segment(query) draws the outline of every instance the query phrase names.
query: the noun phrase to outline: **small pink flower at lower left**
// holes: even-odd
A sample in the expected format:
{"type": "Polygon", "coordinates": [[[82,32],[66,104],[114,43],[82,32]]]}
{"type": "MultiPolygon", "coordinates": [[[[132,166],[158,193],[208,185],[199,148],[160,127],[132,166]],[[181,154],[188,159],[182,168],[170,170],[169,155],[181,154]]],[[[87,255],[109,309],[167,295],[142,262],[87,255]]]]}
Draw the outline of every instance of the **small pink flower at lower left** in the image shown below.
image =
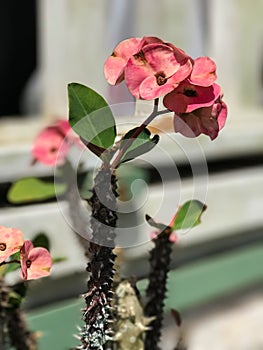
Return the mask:
{"type": "Polygon", "coordinates": [[[15,253],[19,251],[23,245],[24,241],[23,237],[23,233],[19,230],[15,228],[10,228],[2,226],[0,226],[0,264],[4,261],[10,256],[15,253]]]}
{"type": "Polygon", "coordinates": [[[32,242],[30,240],[26,240],[20,251],[21,269],[21,274],[23,279],[27,280],[36,279],[50,275],[50,270],[52,266],[52,259],[50,254],[46,248],[40,247],[34,247],[32,242]]]}

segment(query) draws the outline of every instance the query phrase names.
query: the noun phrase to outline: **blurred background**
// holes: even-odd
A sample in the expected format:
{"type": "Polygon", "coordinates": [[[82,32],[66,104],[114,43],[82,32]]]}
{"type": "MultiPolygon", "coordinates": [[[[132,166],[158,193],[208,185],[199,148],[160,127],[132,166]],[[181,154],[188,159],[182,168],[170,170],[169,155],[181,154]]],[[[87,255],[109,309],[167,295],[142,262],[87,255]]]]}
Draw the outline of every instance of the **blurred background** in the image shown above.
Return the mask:
{"type": "MultiPolygon", "coordinates": [[[[1,198],[0,225],[21,228],[28,239],[39,232],[46,232],[52,244],[52,250],[55,255],[66,256],[67,260],[55,266],[51,277],[42,282],[32,283],[29,300],[26,304],[32,324],[43,331],[43,349],[53,348],[56,341],[50,327],[52,319],[61,339],[56,348],[64,349],[70,338],[80,320],[78,296],[85,291],[85,261],[82,250],[61,210],[62,203],[58,206],[55,198],[45,203],[33,203],[15,206],[8,202],[7,193],[13,182],[26,176],[52,177],[55,170],[38,164],[31,167],[31,147],[36,136],[43,126],[58,118],[67,118],[67,84],[74,81],[88,85],[103,95],[110,103],[127,102],[127,110],[118,120],[121,128],[144,119],[149,105],[142,103],[132,104],[133,100],[124,86],[108,87],[103,75],[104,61],[119,41],[132,36],[157,36],[180,47],[193,57],[208,55],[217,63],[218,82],[222,87],[229,110],[228,121],[218,138],[212,142],[204,135],[193,141],[170,133],[169,122],[158,121],[158,127],[165,130],[158,148],[130,165],[128,171],[123,170],[124,186],[130,187],[137,175],[142,180],[131,190],[144,195],[134,217],[122,216],[123,225],[134,230],[134,237],[127,243],[130,247],[124,250],[125,261],[123,275],[137,274],[141,279],[147,275],[148,232],[130,226],[147,212],[161,221],[169,222],[178,204],[194,196],[208,204],[201,226],[180,237],[179,243],[174,252],[167,304],[167,318],[163,349],[172,349],[176,331],[169,316],[169,308],[177,308],[182,313],[189,350],[263,350],[262,326],[263,308],[262,286],[263,276],[263,48],[262,0],[189,0],[185,2],[178,0],[103,0],[28,0],[24,2],[0,1],[0,79],[0,192],[1,198]],[[68,320],[68,325],[61,324],[61,317],[68,320]],[[128,117],[134,108],[135,117],[128,117]]],[[[85,158],[85,168],[92,171],[96,162],[91,155],[85,158]]],[[[136,204],[135,194],[131,207],[136,204]]]]}

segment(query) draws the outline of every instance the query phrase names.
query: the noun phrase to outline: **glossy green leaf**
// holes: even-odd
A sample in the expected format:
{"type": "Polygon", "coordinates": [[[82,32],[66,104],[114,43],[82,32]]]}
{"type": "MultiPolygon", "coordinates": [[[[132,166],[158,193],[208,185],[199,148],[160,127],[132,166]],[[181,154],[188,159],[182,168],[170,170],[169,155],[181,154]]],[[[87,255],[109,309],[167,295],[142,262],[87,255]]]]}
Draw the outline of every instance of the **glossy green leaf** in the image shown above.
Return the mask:
{"type": "Polygon", "coordinates": [[[180,207],[178,211],[172,227],[173,230],[186,229],[193,227],[201,223],[201,216],[205,209],[206,209],[206,205],[201,202],[197,200],[190,200],[185,203],[180,207]]]}
{"type": "Polygon", "coordinates": [[[35,248],[36,247],[42,247],[48,250],[50,250],[50,243],[49,239],[45,233],[39,233],[33,238],[32,242],[35,248]]]}
{"type": "Polygon", "coordinates": [[[136,138],[132,139],[132,137],[138,128],[134,128],[125,134],[122,141],[121,142],[120,151],[123,147],[127,147],[127,142],[129,146],[127,149],[124,153],[120,161],[120,163],[124,163],[150,151],[150,150],[154,148],[159,141],[159,135],[155,135],[151,138],[151,133],[146,127],[136,138]]]}
{"type": "Polygon", "coordinates": [[[99,155],[106,149],[112,146],[115,140],[116,134],[116,130],[114,117],[107,103],[102,96],[90,88],[78,83],[72,83],[68,85],[69,111],[69,122],[71,126],[78,135],[87,142],[92,144],[92,152],[99,155]]]}
{"type": "Polygon", "coordinates": [[[56,189],[53,182],[46,182],[36,178],[26,178],[18,181],[13,184],[8,191],[7,198],[10,203],[19,204],[32,202],[39,201],[43,201],[48,199],[53,198],[57,195],[62,195],[66,190],[66,184],[56,184],[56,189]]]}

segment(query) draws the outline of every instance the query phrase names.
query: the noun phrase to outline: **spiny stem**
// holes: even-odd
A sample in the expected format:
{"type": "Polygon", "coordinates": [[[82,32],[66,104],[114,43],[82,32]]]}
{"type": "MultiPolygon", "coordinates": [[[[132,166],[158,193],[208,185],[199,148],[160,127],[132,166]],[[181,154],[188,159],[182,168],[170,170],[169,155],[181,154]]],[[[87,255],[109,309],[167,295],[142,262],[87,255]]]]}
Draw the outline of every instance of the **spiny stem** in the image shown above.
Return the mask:
{"type": "Polygon", "coordinates": [[[8,314],[8,326],[10,342],[13,347],[17,350],[37,350],[37,336],[28,329],[25,321],[24,316],[20,308],[16,309],[11,309],[8,314]]]}
{"type": "Polygon", "coordinates": [[[10,303],[9,298],[11,293],[16,291],[15,287],[18,285],[11,287],[5,284],[4,278],[0,278],[0,350],[7,350],[11,347],[17,350],[37,350],[37,339],[34,333],[29,330],[25,321],[23,313],[19,306],[15,306],[10,303]]]}
{"type": "Polygon", "coordinates": [[[111,334],[111,330],[110,325],[112,318],[111,312],[112,288],[114,272],[114,265],[115,255],[113,252],[115,245],[115,229],[117,221],[116,208],[117,187],[116,182],[116,178],[107,166],[103,165],[94,180],[93,196],[88,201],[92,208],[92,215],[90,223],[93,235],[89,250],[91,258],[91,260],[88,264],[87,269],[90,274],[90,278],[88,282],[88,292],[84,295],[86,304],[83,314],[85,325],[82,330],[81,335],[82,349],[89,350],[101,350],[110,338],[111,334]]]}
{"type": "Polygon", "coordinates": [[[166,296],[166,287],[167,279],[171,257],[172,247],[173,242],[170,242],[169,237],[171,233],[171,228],[167,227],[164,231],[159,234],[157,238],[153,240],[155,245],[150,254],[150,263],[151,267],[148,287],[146,293],[148,301],[145,308],[145,312],[146,316],[155,318],[150,325],[150,330],[146,332],[145,345],[145,350],[160,350],[158,344],[160,340],[163,317],[164,300],[166,296]]]}
{"type": "Polygon", "coordinates": [[[0,278],[0,349],[3,350],[8,350],[9,346],[9,340],[7,322],[7,304],[8,306],[6,299],[8,291],[6,286],[4,282],[4,278],[0,278]]]}

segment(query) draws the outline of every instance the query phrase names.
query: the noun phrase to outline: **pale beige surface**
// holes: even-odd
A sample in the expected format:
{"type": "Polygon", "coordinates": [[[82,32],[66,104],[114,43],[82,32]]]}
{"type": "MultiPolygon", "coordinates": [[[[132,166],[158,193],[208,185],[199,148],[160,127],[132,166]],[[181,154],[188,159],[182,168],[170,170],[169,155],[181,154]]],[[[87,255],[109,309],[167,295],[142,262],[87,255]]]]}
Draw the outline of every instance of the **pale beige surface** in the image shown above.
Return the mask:
{"type": "MultiPolygon", "coordinates": [[[[215,310],[207,313],[200,311],[198,316],[189,316],[189,321],[186,317],[185,324],[185,330],[184,330],[186,341],[188,345],[188,350],[263,350],[263,334],[262,330],[263,318],[263,295],[258,294],[253,296],[248,296],[238,301],[231,304],[219,306],[215,304],[215,310]]],[[[176,332],[175,328],[171,326],[165,331],[163,338],[163,344],[162,349],[169,350],[173,349],[176,336],[176,332]]]]}

